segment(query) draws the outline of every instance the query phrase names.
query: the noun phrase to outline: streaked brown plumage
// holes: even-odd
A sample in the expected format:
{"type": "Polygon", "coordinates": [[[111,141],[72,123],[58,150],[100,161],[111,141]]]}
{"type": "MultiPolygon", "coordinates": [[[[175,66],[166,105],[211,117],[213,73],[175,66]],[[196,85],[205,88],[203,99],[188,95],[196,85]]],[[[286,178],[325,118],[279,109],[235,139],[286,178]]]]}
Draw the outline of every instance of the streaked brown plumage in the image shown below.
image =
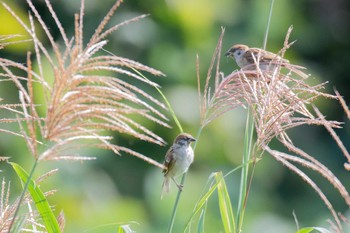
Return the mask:
{"type": "Polygon", "coordinates": [[[170,179],[172,179],[180,190],[183,187],[177,183],[174,178],[183,174],[186,172],[193,161],[194,157],[193,151],[190,145],[192,141],[193,142],[197,140],[189,134],[185,133],[181,133],[176,137],[172,146],[170,147],[165,156],[164,166],[167,168],[163,170],[164,178],[163,187],[162,191],[162,195],[169,192],[170,184],[170,179]]]}
{"type": "Polygon", "coordinates": [[[236,62],[239,67],[242,68],[256,69],[255,63],[256,61],[259,65],[260,69],[267,69],[267,67],[272,68],[277,67],[275,66],[280,65],[282,66],[289,63],[289,61],[271,52],[269,52],[265,50],[257,48],[249,48],[248,46],[241,44],[236,44],[231,47],[225,54],[225,56],[233,58],[236,62]],[[249,66],[252,65],[251,67],[249,66]]]}

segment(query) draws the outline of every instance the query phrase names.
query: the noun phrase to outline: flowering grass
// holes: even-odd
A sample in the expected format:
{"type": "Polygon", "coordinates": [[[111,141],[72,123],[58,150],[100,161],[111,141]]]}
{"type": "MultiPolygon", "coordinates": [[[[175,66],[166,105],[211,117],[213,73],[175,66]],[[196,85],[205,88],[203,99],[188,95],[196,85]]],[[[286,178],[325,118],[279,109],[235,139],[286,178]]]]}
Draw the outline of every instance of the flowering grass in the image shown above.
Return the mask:
{"type": "MultiPolygon", "coordinates": [[[[179,130],[184,131],[174,111],[157,83],[146,77],[143,72],[156,76],[165,76],[162,72],[132,60],[118,56],[104,49],[108,43],[107,36],[124,26],[148,16],[142,15],[105,29],[107,24],[122,2],[117,0],[99,24],[90,39],[84,42],[84,0],[81,1],[80,12],[76,14],[74,19],[75,31],[72,37],[68,36],[49,0],[44,1],[60,34],[62,43],[56,42],[50,30],[31,0],[26,0],[30,9],[28,26],[5,2],[1,4],[20,24],[29,33],[30,39],[14,35],[0,37],[0,50],[12,43],[33,42],[34,52],[27,52],[26,64],[0,57],[0,84],[4,85],[9,83],[17,87],[19,103],[7,103],[5,97],[0,98],[0,111],[6,112],[7,116],[0,119],[0,132],[23,139],[27,145],[28,153],[35,160],[31,171],[28,175],[18,164],[10,163],[25,186],[22,195],[11,203],[10,198],[10,184],[3,179],[1,188],[0,211],[0,232],[21,231],[43,232],[64,232],[65,215],[54,216],[46,197],[54,192],[43,193],[37,184],[52,173],[48,173],[34,182],[33,174],[40,162],[46,160],[90,160],[95,158],[75,154],[80,148],[89,147],[111,150],[116,154],[127,153],[162,169],[163,165],[138,151],[133,150],[123,145],[113,143],[111,132],[128,135],[137,139],[159,145],[166,144],[163,139],[136,119],[145,119],[163,127],[170,127],[168,120],[163,111],[169,110],[179,130]],[[162,101],[143,90],[144,85],[155,88],[162,95],[162,101]],[[37,26],[44,32],[50,46],[45,45],[38,39],[37,26]],[[45,71],[43,63],[49,64],[52,77],[45,71]],[[26,214],[19,216],[18,211],[27,205],[26,214]],[[18,130],[5,128],[9,124],[18,126],[18,130]],[[8,40],[19,39],[14,42],[8,40]]],[[[200,75],[199,58],[197,57],[197,72],[198,92],[200,103],[200,125],[197,140],[206,126],[224,114],[238,107],[247,108],[247,120],[242,164],[225,175],[220,172],[213,173],[208,180],[207,191],[200,197],[183,232],[190,232],[194,218],[198,215],[198,232],[205,232],[205,221],[208,201],[214,193],[218,194],[218,204],[224,232],[241,232],[244,228],[244,217],[254,174],[254,169],[265,156],[270,156],[299,176],[316,192],[327,207],[332,217],[329,228],[334,232],[344,232],[343,225],[349,221],[336,210],[317,182],[307,175],[303,168],[314,171],[328,181],[343,199],[346,206],[350,207],[350,196],[343,184],[326,165],[293,144],[293,139],[289,135],[289,130],[305,125],[322,127],[326,129],[337,144],[348,161],[343,168],[350,170],[350,154],[335,130],[341,128],[344,123],[327,119],[317,107],[316,100],[323,98],[339,101],[350,121],[350,112],[344,100],[336,90],[334,95],[323,92],[327,83],[309,85],[310,75],[306,73],[306,68],[283,59],[271,61],[271,69],[261,69],[259,56],[253,58],[255,63],[226,75],[219,71],[224,30],[223,28],[203,85],[200,75]],[[241,169],[241,179],[237,203],[231,199],[226,185],[232,173],[241,169]],[[278,150],[271,145],[272,140],[278,141],[284,147],[285,151],[278,150]]],[[[181,195],[179,190],[169,222],[168,232],[172,232],[181,195]]],[[[289,42],[292,27],[287,32],[283,46],[278,55],[282,58],[294,42],[289,42]]],[[[128,224],[118,224],[118,231],[133,232],[128,224]]],[[[298,232],[308,232],[322,228],[300,228],[298,232]]],[[[0,157],[0,161],[7,161],[8,157],[0,157]]],[[[185,174],[181,181],[182,186],[185,181],[185,174]]]]}
{"type": "MultiPolygon", "coordinates": [[[[255,166],[262,159],[265,152],[269,154],[279,162],[301,177],[308,185],[314,189],[329,210],[334,219],[330,227],[333,232],[343,232],[342,222],[332,204],[317,183],[304,172],[298,165],[305,167],[316,172],[327,180],[340,194],[346,205],[350,207],[350,195],[339,179],[323,164],[314,157],[294,145],[288,134],[288,130],[304,125],[325,127],[341,149],[344,155],[349,159],[349,154],[344,145],[334,130],[342,127],[343,122],[327,120],[316,106],[315,101],[320,98],[339,100],[348,115],[348,110],[344,101],[338,93],[332,95],[321,91],[325,89],[326,82],[315,85],[308,84],[309,75],[304,72],[307,68],[292,64],[282,59],[271,62],[270,69],[261,69],[259,56],[254,58],[256,63],[235,71],[225,77],[219,68],[222,40],[224,32],[223,29],[209,68],[203,91],[199,88],[199,95],[201,102],[201,123],[203,127],[227,112],[238,107],[248,109],[248,123],[251,114],[252,122],[246,125],[246,136],[253,132],[248,128],[253,125],[256,138],[251,147],[249,147],[251,137],[245,137],[245,154],[250,154],[242,163],[243,168],[239,199],[237,206],[236,224],[237,228],[236,232],[240,232],[243,227],[243,218],[255,166]],[[278,140],[290,153],[280,151],[270,147],[270,142],[274,139],[278,140]],[[250,171],[243,165],[248,165],[253,164],[250,171]],[[214,79],[211,83],[213,73],[214,79]]],[[[287,33],[284,46],[278,54],[281,58],[291,45],[288,41],[292,28],[290,28],[287,33]]],[[[200,88],[200,79],[198,75],[198,85],[200,88]]],[[[343,166],[348,169],[348,162],[343,166]]]]}
{"type": "MultiPolygon", "coordinates": [[[[8,113],[9,117],[0,119],[1,124],[19,124],[19,131],[13,131],[0,126],[0,132],[20,137],[27,143],[28,153],[36,160],[28,177],[20,176],[25,185],[21,197],[13,206],[4,219],[2,214],[1,221],[6,223],[6,229],[10,231],[18,219],[17,215],[20,205],[27,200],[25,194],[28,187],[32,195],[33,187],[32,176],[39,162],[46,160],[90,160],[95,158],[77,155],[76,151],[80,148],[85,147],[108,149],[119,155],[123,152],[130,154],[158,167],[163,168],[162,164],[138,152],[126,147],[112,143],[113,137],[109,136],[110,132],[129,135],[137,139],[160,145],[166,144],[163,139],[134,119],[140,118],[152,121],[163,127],[169,127],[167,117],[160,111],[167,111],[167,106],[128,80],[134,79],[140,84],[157,88],[158,84],[140,75],[140,71],[149,73],[154,76],[165,76],[162,72],[135,61],[105,52],[104,48],[108,42],[106,37],[120,28],[147,16],[145,15],[136,17],[106,29],[107,24],[122,2],[118,0],[110,9],[86,44],[83,40],[84,10],[84,0],[81,1],[80,12],[74,16],[75,33],[74,37],[69,38],[64,29],[50,2],[45,0],[45,4],[62,38],[63,44],[57,43],[43,19],[31,0],[26,0],[30,10],[28,17],[30,22],[28,26],[5,2],[1,5],[8,11],[29,34],[30,38],[16,43],[32,41],[34,48],[34,53],[28,52],[26,64],[0,57],[0,70],[1,84],[11,83],[16,86],[20,102],[15,104],[8,104],[1,98],[0,109],[8,113]],[[44,31],[50,46],[45,45],[38,38],[36,24],[44,31]],[[44,70],[44,63],[48,63],[53,75],[52,79],[44,70]],[[34,70],[32,63],[34,59],[38,68],[34,70]],[[44,96],[39,102],[37,96],[44,96]],[[7,219],[11,219],[10,225],[7,219]]],[[[6,41],[18,36],[0,37],[1,49],[12,43],[6,41]]],[[[57,223],[54,228],[46,229],[50,232],[57,232],[57,223]]],[[[47,219],[43,213],[39,211],[43,220],[47,219]]],[[[6,206],[8,197],[4,199],[6,206]]],[[[51,225],[46,221],[45,226],[51,225]]]]}

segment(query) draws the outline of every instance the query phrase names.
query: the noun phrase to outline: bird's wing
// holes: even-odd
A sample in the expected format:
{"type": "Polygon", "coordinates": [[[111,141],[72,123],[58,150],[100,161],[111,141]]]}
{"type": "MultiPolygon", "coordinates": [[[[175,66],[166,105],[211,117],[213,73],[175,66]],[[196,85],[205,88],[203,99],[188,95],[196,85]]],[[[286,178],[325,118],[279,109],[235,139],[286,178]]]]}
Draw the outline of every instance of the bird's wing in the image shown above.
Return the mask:
{"type": "Polygon", "coordinates": [[[164,168],[163,173],[165,176],[168,172],[174,165],[175,160],[173,151],[173,147],[170,147],[165,156],[164,166],[168,169],[165,169],[164,168]]]}
{"type": "Polygon", "coordinates": [[[255,58],[257,60],[260,55],[260,61],[269,62],[273,61],[277,62],[281,61],[284,63],[289,63],[289,61],[288,60],[283,58],[278,55],[271,52],[266,51],[258,48],[250,48],[245,54],[244,56],[250,64],[254,63],[254,59],[252,56],[252,54],[255,58]]]}

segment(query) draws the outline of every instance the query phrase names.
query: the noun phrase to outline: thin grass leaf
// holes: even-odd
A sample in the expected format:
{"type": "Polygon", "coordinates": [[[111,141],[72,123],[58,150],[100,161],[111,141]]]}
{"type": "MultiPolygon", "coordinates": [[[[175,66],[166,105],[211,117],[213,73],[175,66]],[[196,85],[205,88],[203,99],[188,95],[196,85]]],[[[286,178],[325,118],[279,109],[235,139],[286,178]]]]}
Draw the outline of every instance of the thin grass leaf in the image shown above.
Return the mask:
{"type": "Polygon", "coordinates": [[[134,233],[134,232],[130,227],[129,225],[121,225],[123,226],[118,226],[118,233],[134,233]]]}
{"type": "Polygon", "coordinates": [[[126,223],[114,223],[102,225],[89,229],[84,231],[84,233],[103,233],[107,232],[112,233],[134,233],[136,232],[132,230],[130,226],[130,224],[134,224],[137,222],[130,222],[126,223]]]}
{"type": "Polygon", "coordinates": [[[198,233],[202,233],[206,232],[204,231],[205,227],[204,229],[205,223],[205,216],[207,208],[207,203],[204,208],[203,208],[199,218],[197,230],[198,233]]]}
{"type": "Polygon", "coordinates": [[[246,199],[247,199],[247,187],[248,181],[249,161],[251,156],[252,150],[254,127],[254,122],[252,112],[250,108],[248,109],[246,127],[245,131],[244,148],[242,163],[243,169],[242,167],[240,186],[238,205],[237,214],[237,226],[239,230],[242,228],[244,216],[246,199]]]}
{"type": "Polygon", "coordinates": [[[319,227],[305,227],[307,228],[303,228],[297,231],[296,233],[309,233],[315,231],[319,232],[320,233],[332,233],[327,229],[319,227]]]}
{"type": "Polygon", "coordinates": [[[197,203],[194,209],[190,218],[187,223],[185,228],[183,232],[185,233],[189,228],[192,221],[197,213],[198,213],[204,208],[212,194],[213,194],[219,183],[218,181],[215,181],[214,173],[210,175],[210,176],[207,183],[211,183],[211,185],[209,189],[200,199],[197,203]]]}
{"type": "Polygon", "coordinates": [[[22,232],[23,229],[25,225],[26,219],[24,216],[23,217],[19,217],[16,221],[12,229],[11,228],[11,233],[18,233],[22,232]]]}
{"type": "Polygon", "coordinates": [[[296,233],[309,233],[313,231],[315,229],[308,227],[307,228],[303,228],[297,231],[296,233]]]}
{"type": "MultiPolygon", "coordinates": [[[[241,168],[242,168],[243,165],[241,165],[237,167],[229,172],[224,176],[221,175],[220,179],[216,179],[216,174],[218,173],[212,173],[209,177],[207,183],[207,187],[209,184],[209,188],[207,192],[205,193],[204,193],[195,206],[191,216],[189,219],[183,232],[185,233],[187,229],[189,229],[190,226],[192,221],[193,220],[195,215],[199,213],[199,211],[204,210],[202,209],[206,208],[206,205],[209,199],[216,189],[222,180],[228,176],[229,175],[241,168]]],[[[247,163],[249,164],[252,162],[250,161],[247,163]]]]}
{"type": "Polygon", "coordinates": [[[61,232],[57,221],[44,194],[32,179],[28,180],[28,175],[26,171],[19,165],[15,163],[11,162],[10,163],[10,164],[13,168],[15,171],[17,175],[24,184],[28,182],[28,190],[43,221],[47,231],[50,233],[57,233],[61,232]]]}
{"type": "Polygon", "coordinates": [[[236,228],[235,223],[234,216],[233,214],[231,201],[228,193],[226,184],[222,174],[222,172],[218,172],[217,174],[216,172],[215,178],[218,183],[218,195],[220,211],[222,222],[226,233],[231,233],[236,232],[236,228]]]}

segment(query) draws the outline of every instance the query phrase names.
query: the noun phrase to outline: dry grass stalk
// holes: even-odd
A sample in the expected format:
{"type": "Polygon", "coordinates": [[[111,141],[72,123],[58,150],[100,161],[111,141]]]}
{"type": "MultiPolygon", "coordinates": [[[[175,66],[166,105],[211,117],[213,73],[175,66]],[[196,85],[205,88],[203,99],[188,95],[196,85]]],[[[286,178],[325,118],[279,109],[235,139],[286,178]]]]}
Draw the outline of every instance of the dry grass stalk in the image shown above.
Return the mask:
{"type": "Polygon", "coordinates": [[[64,232],[65,224],[66,224],[64,212],[62,211],[61,211],[57,218],[59,226],[61,232],[64,232]]]}
{"type": "Polygon", "coordinates": [[[54,169],[52,170],[51,170],[48,172],[42,175],[35,180],[36,185],[37,184],[41,183],[41,182],[49,177],[50,177],[58,172],[59,169],[54,169]]]}
{"type": "MultiPolygon", "coordinates": [[[[9,227],[11,223],[18,204],[19,199],[18,198],[12,203],[10,203],[10,183],[5,181],[3,178],[1,186],[0,203],[0,233],[6,233],[9,231],[9,227]]],[[[34,210],[33,212],[30,203],[30,196],[26,196],[23,203],[27,203],[29,210],[27,214],[21,216],[17,216],[15,220],[16,223],[20,224],[21,228],[20,229],[21,232],[41,232],[45,229],[42,225],[38,223],[37,218],[38,220],[38,215],[34,210]]]]}
{"type": "MultiPolygon", "coordinates": [[[[292,171],[298,175],[308,184],[313,188],[323,201],[324,202],[331,213],[336,222],[335,228],[337,233],[338,232],[340,233],[344,231],[342,231],[342,226],[339,218],[331,203],[323,192],[313,180],[302,171],[289,161],[297,158],[284,153],[283,153],[279,151],[273,150],[266,146],[265,149],[268,153],[272,155],[276,160],[280,162],[287,167],[292,171]]],[[[297,161],[304,166],[307,166],[307,163],[304,161],[297,161]]]]}
{"type": "Polygon", "coordinates": [[[32,40],[28,39],[23,39],[15,40],[24,36],[13,34],[15,35],[0,35],[0,50],[5,48],[6,46],[21,43],[29,42],[32,40]]]}
{"type": "Polygon", "coordinates": [[[284,153],[287,160],[295,162],[307,167],[317,172],[329,181],[339,192],[349,207],[350,205],[350,197],[348,192],[339,179],[323,164],[316,159],[299,148],[298,148],[292,144],[286,141],[282,141],[283,145],[290,151],[301,157],[298,157],[294,155],[288,155],[284,153]]]}
{"type": "MultiPolygon", "coordinates": [[[[199,99],[200,105],[200,109],[201,127],[204,127],[212,121],[228,111],[232,110],[238,106],[244,106],[240,98],[234,95],[219,95],[219,92],[225,92],[222,87],[226,88],[225,82],[227,79],[223,78],[223,74],[220,71],[220,66],[219,68],[221,53],[222,41],[224,34],[224,28],[223,28],[220,36],[208,70],[203,92],[202,94],[200,77],[199,72],[199,59],[197,55],[197,78],[199,99]],[[214,84],[214,92],[210,86],[211,82],[211,77],[215,65],[214,84]]],[[[230,86],[231,90],[236,90],[236,86],[230,86]]]]}
{"type": "MultiPolygon", "coordinates": [[[[199,95],[201,102],[201,122],[203,127],[224,113],[239,106],[251,108],[254,120],[255,131],[257,136],[254,148],[256,156],[266,151],[279,161],[301,177],[315,190],[327,206],[335,220],[334,228],[338,232],[342,232],[341,222],[332,205],[323,192],[314,181],[294,164],[300,165],[315,171],[328,180],[342,196],[346,203],[350,208],[350,197],[348,192],[341,182],[326,166],[310,155],[293,145],[292,139],[287,135],[287,130],[302,125],[313,125],[325,127],[330,133],[348,159],[349,154],[340,139],[334,132],[334,128],[341,128],[342,122],[326,120],[322,113],[313,105],[316,99],[322,97],[341,101],[344,110],[348,113],[345,102],[340,99],[340,94],[334,95],[321,92],[326,83],[311,86],[307,82],[309,76],[304,72],[305,68],[288,62],[282,59],[272,62],[268,68],[261,68],[259,57],[255,57],[255,64],[233,72],[225,77],[219,72],[219,61],[224,30],[223,30],[216,48],[209,68],[203,93],[199,90],[199,95]],[[269,142],[275,138],[280,141],[292,154],[283,153],[269,148],[269,142]],[[210,89],[211,75],[216,65],[215,78],[212,82],[214,87],[210,89]]],[[[290,27],[286,37],[283,49],[278,53],[282,58],[286,50],[292,45],[288,41],[291,31],[290,27]]],[[[197,58],[197,71],[198,85],[200,87],[199,66],[197,58]]]]}
{"type": "Polygon", "coordinates": [[[342,104],[340,105],[344,108],[343,109],[347,116],[348,120],[350,120],[350,110],[346,103],[344,99],[336,89],[334,90],[338,98],[340,103],[342,104]]]}
{"type": "MultiPolygon", "coordinates": [[[[330,132],[332,136],[337,143],[346,158],[347,158],[348,162],[349,163],[344,163],[344,168],[349,171],[350,171],[350,155],[348,151],[340,139],[334,131],[332,132],[330,132]]],[[[335,90],[334,90],[337,96],[340,103],[348,119],[349,121],[350,119],[350,112],[349,108],[346,103],[344,99],[336,89],[335,90]]],[[[333,130],[327,128],[328,131],[333,130]]]]}
{"type": "MultiPolygon", "coordinates": [[[[140,116],[168,128],[167,119],[158,109],[166,110],[166,106],[138,87],[122,79],[125,77],[136,79],[143,85],[158,86],[155,82],[149,81],[133,70],[144,71],[156,76],[165,76],[161,72],[132,60],[105,53],[103,48],[107,43],[106,37],[122,26],[145,17],[144,15],[123,22],[108,29],[105,28],[110,19],[122,1],[117,1],[106,15],[97,28],[85,47],[83,43],[83,28],[84,0],[82,2],[80,13],[75,16],[75,37],[69,39],[50,2],[45,0],[46,5],[52,16],[55,23],[61,34],[64,45],[56,43],[49,29],[34,6],[31,0],[27,0],[31,13],[29,17],[30,25],[26,25],[13,11],[7,4],[1,3],[7,10],[22,26],[29,34],[34,44],[35,58],[38,65],[38,71],[33,71],[31,63],[31,55],[28,53],[27,66],[4,58],[0,58],[0,65],[4,71],[0,75],[15,84],[19,90],[22,110],[18,111],[17,122],[20,122],[23,136],[26,140],[32,154],[40,160],[63,158],[68,158],[63,152],[68,152],[72,149],[92,144],[96,147],[111,149],[118,154],[122,151],[132,152],[131,150],[111,144],[112,137],[104,135],[106,131],[113,131],[124,134],[128,134],[141,140],[161,145],[165,143],[163,139],[136,121],[134,117],[140,116]],[[38,39],[34,25],[34,20],[38,21],[50,43],[53,53],[38,39]],[[49,84],[43,69],[43,59],[48,60],[54,75],[53,85],[49,84]],[[50,141],[51,147],[38,155],[37,141],[50,141]],[[45,116],[39,117],[37,110],[38,104],[47,107],[45,116]],[[35,103],[34,99],[40,90],[45,98],[43,103],[35,103]],[[17,76],[13,69],[21,70],[27,73],[27,77],[17,76]],[[42,89],[33,89],[39,84],[42,89]],[[26,81],[27,87],[22,84],[22,80],[26,81]],[[40,138],[36,137],[39,130],[40,138]]],[[[14,112],[18,106],[3,106],[14,112]]],[[[151,162],[162,168],[160,163],[151,162]]],[[[145,157],[137,156],[149,162],[145,157]]],[[[133,155],[139,155],[136,151],[133,155]]]]}
{"type": "MultiPolygon", "coordinates": [[[[350,162],[350,155],[344,144],[336,133],[332,126],[328,123],[330,122],[326,120],[324,115],[315,107],[314,106],[315,111],[319,118],[323,121],[323,125],[327,130],[335,141],[341,150],[344,155],[348,160],[348,163],[344,163],[344,168],[348,170],[349,170],[350,162]]],[[[337,95],[339,94],[338,92],[337,95]]]]}

